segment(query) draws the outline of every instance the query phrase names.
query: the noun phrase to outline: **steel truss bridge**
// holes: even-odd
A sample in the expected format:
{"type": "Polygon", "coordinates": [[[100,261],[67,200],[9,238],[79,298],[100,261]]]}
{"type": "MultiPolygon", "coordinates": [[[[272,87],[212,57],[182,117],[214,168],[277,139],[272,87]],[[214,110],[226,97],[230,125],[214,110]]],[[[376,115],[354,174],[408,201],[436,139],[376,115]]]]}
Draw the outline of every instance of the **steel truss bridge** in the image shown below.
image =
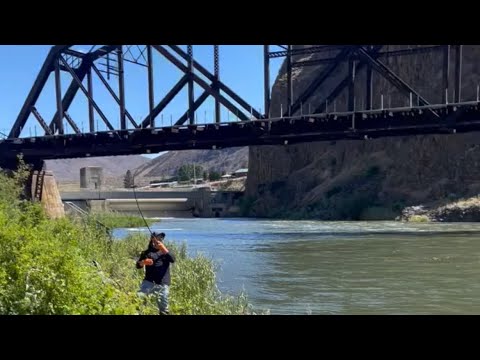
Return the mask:
{"type": "Polygon", "coordinates": [[[255,145],[285,145],[310,141],[361,140],[392,136],[404,136],[422,134],[447,134],[480,130],[480,105],[478,91],[476,100],[462,102],[463,45],[450,45],[407,46],[396,50],[387,50],[384,45],[313,45],[301,48],[290,45],[263,45],[264,77],[251,87],[264,87],[264,111],[258,111],[234,91],[235,84],[225,84],[220,77],[221,46],[213,44],[213,72],[194,58],[194,46],[160,45],[95,45],[88,51],[77,51],[73,45],[55,45],[50,50],[28,95],[10,131],[0,142],[1,167],[13,167],[19,154],[38,168],[48,159],[156,153],[169,150],[208,149],[255,145]],[[443,59],[442,73],[444,94],[440,104],[429,103],[421,93],[385,64],[385,59],[413,55],[422,53],[434,53],[443,59]],[[125,75],[127,63],[144,67],[147,73],[147,88],[144,94],[149,113],[137,122],[126,107],[125,75]],[[159,101],[155,101],[154,84],[162,78],[154,75],[154,57],[159,55],[181,73],[180,79],[159,101]],[[271,108],[271,60],[284,58],[286,103],[275,117],[271,108]],[[385,104],[382,96],[381,105],[374,108],[374,75],[383,79],[406,98],[407,106],[392,108],[385,104]],[[167,126],[159,123],[159,114],[187,87],[188,98],[184,114],[167,126]],[[321,66],[302,93],[293,96],[294,73],[298,67],[321,66]],[[107,116],[102,103],[97,99],[93,78],[106,89],[118,108],[119,122],[114,121],[107,116]],[[52,105],[57,110],[51,118],[44,118],[38,106],[39,97],[44,93],[53,90],[46,84],[52,75],[54,79],[52,105]],[[336,83],[313,108],[304,106],[340,69],[345,69],[343,75],[335,78],[336,83]],[[69,112],[73,103],[81,97],[86,101],[88,119],[74,119],[69,112]],[[196,113],[208,98],[214,98],[214,114],[211,119],[199,122],[196,113]],[[364,69],[366,74],[361,96],[363,107],[359,110],[355,103],[359,96],[357,74],[364,69]],[[33,116],[42,133],[25,136],[27,121],[33,116]],[[346,109],[338,112],[333,105],[340,95],[347,93],[346,109]],[[235,121],[222,121],[221,106],[237,116],[235,121]],[[69,87],[61,89],[65,75],[70,80],[69,87]],[[98,119],[102,121],[106,130],[99,132],[98,119]],[[195,94],[195,86],[202,88],[202,94],[195,94]],[[79,122],[88,124],[86,130],[79,122]]]}

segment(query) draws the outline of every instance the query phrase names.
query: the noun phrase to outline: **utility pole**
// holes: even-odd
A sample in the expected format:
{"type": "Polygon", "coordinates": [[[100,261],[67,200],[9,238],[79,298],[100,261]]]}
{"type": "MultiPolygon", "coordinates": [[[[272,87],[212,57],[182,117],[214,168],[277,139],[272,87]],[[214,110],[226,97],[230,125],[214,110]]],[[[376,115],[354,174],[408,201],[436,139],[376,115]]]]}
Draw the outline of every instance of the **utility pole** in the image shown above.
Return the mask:
{"type": "Polygon", "coordinates": [[[194,175],[194,188],[196,188],[196,164],[194,163],[193,165],[194,169],[193,167],[194,175]]]}

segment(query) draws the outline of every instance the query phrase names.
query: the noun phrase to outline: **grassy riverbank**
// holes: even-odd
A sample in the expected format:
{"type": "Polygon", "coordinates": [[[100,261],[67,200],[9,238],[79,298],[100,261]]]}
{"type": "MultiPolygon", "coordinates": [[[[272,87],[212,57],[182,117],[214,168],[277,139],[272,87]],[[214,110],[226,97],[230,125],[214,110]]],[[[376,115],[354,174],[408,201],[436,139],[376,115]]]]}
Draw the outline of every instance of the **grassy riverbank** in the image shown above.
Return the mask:
{"type": "MultiPolygon", "coordinates": [[[[148,240],[145,236],[135,235],[123,241],[113,241],[103,229],[88,221],[67,218],[56,220],[48,219],[40,205],[21,199],[21,190],[26,179],[23,169],[10,177],[0,173],[0,314],[88,314],[158,314],[154,301],[143,303],[137,295],[137,290],[143,277],[142,270],[135,269],[135,262],[139,253],[145,248],[148,240]]],[[[166,244],[178,257],[172,269],[171,314],[244,314],[252,312],[244,296],[230,297],[221,294],[217,289],[213,261],[203,257],[188,258],[185,245],[166,244]]]]}

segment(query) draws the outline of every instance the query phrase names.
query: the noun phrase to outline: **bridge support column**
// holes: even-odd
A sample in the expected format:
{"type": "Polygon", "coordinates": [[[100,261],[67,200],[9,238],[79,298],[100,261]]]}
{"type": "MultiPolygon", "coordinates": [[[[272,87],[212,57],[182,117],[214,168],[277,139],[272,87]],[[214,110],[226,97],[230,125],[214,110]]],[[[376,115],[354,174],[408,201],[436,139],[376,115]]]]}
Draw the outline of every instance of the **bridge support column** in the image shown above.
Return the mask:
{"type": "Polygon", "coordinates": [[[51,171],[39,170],[41,171],[33,171],[31,178],[31,195],[33,201],[40,201],[48,217],[54,219],[61,218],[65,216],[64,206],[62,202],[55,178],[51,171]]]}
{"type": "Polygon", "coordinates": [[[91,213],[101,213],[107,211],[111,210],[110,209],[106,207],[106,201],[104,200],[87,200],[87,206],[91,213]]]}
{"type": "Polygon", "coordinates": [[[212,216],[211,205],[211,191],[208,189],[199,189],[200,197],[199,196],[200,201],[197,204],[198,208],[196,209],[197,213],[192,215],[196,216],[199,216],[204,218],[208,218],[212,216]]]}

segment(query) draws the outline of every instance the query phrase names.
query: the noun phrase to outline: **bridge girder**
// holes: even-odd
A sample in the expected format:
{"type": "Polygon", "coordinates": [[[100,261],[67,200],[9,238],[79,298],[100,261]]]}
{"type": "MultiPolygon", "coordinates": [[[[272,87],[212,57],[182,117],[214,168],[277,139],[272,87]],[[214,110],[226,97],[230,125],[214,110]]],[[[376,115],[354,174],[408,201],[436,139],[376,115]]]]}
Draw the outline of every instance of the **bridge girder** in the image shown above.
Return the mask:
{"type": "Polygon", "coordinates": [[[105,45],[82,52],[73,49],[71,45],[55,45],[51,49],[6,140],[0,142],[4,162],[13,163],[17,154],[24,153],[36,164],[42,159],[129,154],[170,150],[219,148],[235,146],[291,144],[297,142],[322,141],[416,134],[435,134],[479,130],[480,124],[472,116],[480,116],[477,88],[477,104],[462,104],[462,45],[429,45],[385,51],[385,45],[315,45],[305,48],[297,48],[291,45],[280,45],[281,51],[271,51],[272,45],[264,45],[264,85],[265,115],[256,110],[220,80],[219,45],[213,45],[214,59],[213,74],[194,58],[193,46],[188,46],[186,51],[177,45],[105,45]],[[443,57],[443,88],[454,90],[456,105],[448,104],[448,91],[444,98],[444,108],[429,104],[422,94],[386,65],[384,58],[412,55],[431,52],[443,57]],[[138,124],[125,106],[125,62],[147,67],[148,73],[148,114],[138,124]],[[401,94],[410,97],[410,109],[398,111],[384,107],[382,98],[381,114],[373,110],[373,73],[384,79],[401,94]],[[285,57],[285,78],[287,107],[283,108],[278,119],[271,119],[270,60],[285,57]],[[183,73],[181,78],[158,102],[154,102],[153,52],[158,54],[183,73]],[[183,115],[169,127],[157,128],[155,120],[186,86],[188,86],[188,106],[183,115]],[[101,103],[96,100],[92,78],[93,74],[97,77],[118,106],[121,121],[117,130],[102,110],[101,103]],[[37,102],[52,72],[55,77],[56,111],[48,123],[37,109],[37,102]],[[68,112],[80,89],[88,101],[89,131],[84,132],[68,112]],[[323,65],[302,92],[294,98],[293,85],[295,68],[323,65]],[[195,113],[210,96],[215,100],[214,127],[197,127],[195,113]],[[32,113],[45,132],[46,136],[20,139],[20,135],[29,118],[32,113]],[[355,108],[355,93],[358,83],[358,74],[362,69],[366,69],[365,84],[365,108],[361,110],[355,108]],[[331,115],[328,107],[343,93],[347,94],[348,113],[331,115]],[[321,90],[328,80],[330,88],[317,103],[313,111],[303,112],[304,104],[321,90]],[[220,105],[237,115],[239,122],[226,125],[220,123],[220,105]],[[94,116],[96,112],[110,131],[103,133],[95,129],[94,116]],[[61,89],[60,73],[70,75],[71,81],[65,93],[61,89]],[[109,85],[110,76],[118,78],[118,93],[109,85]],[[199,85],[204,91],[196,99],[193,92],[193,84],[199,85]],[[63,124],[64,118],[75,134],[66,134],[63,124]],[[450,67],[454,67],[453,86],[449,83],[450,67]],[[136,58],[131,50],[136,46],[140,54],[136,58]],[[106,60],[106,71],[99,66],[106,60]],[[127,120],[134,127],[128,129],[127,120]]]}
{"type": "MultiPolygon", "coordinates": [[[[72,49],[73,45],[55,45],[51,49],[7,138],[19,138],[31,114],[34,113],[37,119],[41,118],[36,102],[44,89],[51,72],[55,73],[56,112],[48,124],[49,131],[45,130],[45,134],[65,134],[63,123],[64,118],[76,134],[84,131],[67,112],[80,89],[88,99],[89,128],[87,132],[95,132],[95,111],[109,130],[127,130],[127,119],[134,129],[156,127],[156,118],[174,99],[187,84],[189,100],[187,110],[175,123],[176,125],[195,124],[195,112],[211,95],[215,100],[215,122],[220,123],[220,106],[223,105],[241,121],[269,118],[270,112],[271,92],[270,85],[270,59],[286,57],[286,77],[287,105],[282,111],[283,116],[303,114],[303,106],[339,68],[343,63],[348,62],[348,73],[311,113],[315,114],[328,111],[328,104],[332,104],[343,91],[348,90],[349,111],[354,111],[356,74],[366,66],[366,110],[372,109],[372,70],[382,77],[386,79],[402,93],[416,99],[419,104],[429,105],[419,91],[413,88],[380,60],[384,58],[444,51],[444,88],[449,88],[450,55],[452,47],[455,51],[455,100],[461,103],[462,45],[427,45],[397,50],[382,51],[383,45],[312,45],[302,48],[295,47],[291,45],[277,45],[281,51],[270,51],[272,45],[264,45],[264,75],[265,111],[263,115],[220,80],[219,45],[213,45],[214,59],[214,73],[210,72],[194,58],[193,49],[190,44],[185,51],[177,45],[105,45],[91,48],[87,53],[72,49]],[[148,67],[148,94],[149,114],[138,124],[125,106],[124,61],[148,67]],[[155,104],[153,90],[154,77],[152,55],[153,51],[160,54],[183,73],[183,78],[166,93],[162,99],[155,104]],[[92,79],[92,75],[96,75],[118,105],[120,116],[120,127],[116,129],[104,113],[100,104],[95,101],[92,79]],[[326,66],[312,80],[310,85],[294,99],[292,76],[295,68],[309,66],[317,66],[322,64],[326,66]],[[62,98],[60,75],[62,71],[68,73],[72,78],[67,90],[62,98]],[[117,94],[102,74],[106,72],[108,80],[112,75],[118,77],[119,87],[117,94]],[[194,84],[200,85],[205,91],[195,99],[193,88],[194,84]],[[308,56],[316,54],[325,55],[312,60],[298,59],[302,56],[308,56]],[[97,65],[100,60],[107,61],[106,70],[102,71],[97,65]],[[141,54],[135,57],[132,50],[136,46],[141,54]],[[87,86],[82,85],[87,77],[87,86]]],[[[44,129],[42,121],[38,120],[44,129]]]]}
{"type": "Polygon", "coordinates": [[[212,73],[194,59],[192,45],[187,46],[190,51],[185,52],[178,46],[149,45],[105,45],[85,53],[72,49],[72,45],[55,45],[51,49],[33,85],[7,138],[19,138],[30,116],[35,109],[38,115],[37,102],[45,87],[50,74],[54,72],[55,80],[56,106],[57,110],[48,125],[50,130],[45,130],[45,134],[66,134],[63,125],[64,118],[77,134],[81,129],[68,112],[80,89],[87,98],[89,110],[89,132],[96,132],[93,118],[96,111],[109,130],[127,130],[127,120],[136,128],[155,127],[155,119],[165,107],[171,103],[186,84],[189,88],[189,106],[186,119],[183,115],[176,123],[183,124],[188,120],[190,124],[195,124],[195,112],[210,95],[215,99],[215,122],[220,123],[220,105],[223,105],[242,120],[246,120],[253,116],[256,120],[265,117],[220,80],[219,45],[213,45],[214,59],[214,73],[212,73]],[[149,113],[141,123],[137,124],[125,106],[125,61],[146,67],[148,71],[148,93],[149,113]],[[160,54],[184,73],[182,78],[155,106],[154,99],[154,82],[152,52],[160,54]],[[108,91],[119,107],[120,117],[120,128],[115,129],[95,99],[92,81],[92,75],[96,76],[108,91]],[[71,82],[63,96],[60,77],[62,72],[70,74],[71,82]],[[114,91],[105,78],[104,73],[109,80],[112,75],[118,77],[118,92],[114,91]],[[196,101],[194,97],[194,84],[200,85],[205,91],[196,101]],[[102,70],[97,66],[100,61],[107,61],[106,70],[102,70]],[[131,50],[135,46],[139,49],[140,55],[136,58],[131,50]],[[231,97],[232,101],[223,96],[222,92],[231,97]],[[85,77],[88,84],[84,85],[85,77]],[[210,80],[210,84],[203,79],[210,80]]]}
{"type": "MultiPolygon", "coordinates": [[[[282,49],[278,51],[270,51],[268,44],[265,48],[265,69],[269,69],[271,59],[286,57],[286,70],[286,105],[280,110],[283,117],[298,115],[303,112],[303,107],[324,84],[333,77],[334,73],[339,71],[342,64],[348,63],[347,72],[342,80],[338,82],[331,92],[327,93],[310,114],[317,114],[328,111],[328,104],[332,104],[342,92],[346,89],[348,93],[348,111],[355,111],[355,90],[358,80],[356,75],[361,69],[367,68],[365,110],[370,110],[372,106],[372,70],[385,79],[394,87],[407,97],[413,97],[419,106],[429,104],[422,96],[419,91],[411,86],[381,61],[380,59],[429,53],[439,53],[442,57],[442,51],[445,60],[443,66],[443,89],[449,89],[449,77],[451,58],[451,48],[455,49],[455,102],[459,103],[462,101],[461,92],[462,87],[461,79],[463,56],[462,49],[463,45],[424,45],[412,47],[406,46],[401,49],[381,51],[385,45],[313,45],[303,48],[295,48],[290,45],[276,45],[282,49]],[[301,67],[319,66],[324,65],[323,69],[318,71],[304,91],[293,102],[292,74],[295,69],[301,67]],[[308,56],[317,55],[315,59],[304,59],[308,56]]],[[[270,114],[269,74],[266,73],[264,82],[265,92],[265,102],[266,114],[270,114]]]]}

